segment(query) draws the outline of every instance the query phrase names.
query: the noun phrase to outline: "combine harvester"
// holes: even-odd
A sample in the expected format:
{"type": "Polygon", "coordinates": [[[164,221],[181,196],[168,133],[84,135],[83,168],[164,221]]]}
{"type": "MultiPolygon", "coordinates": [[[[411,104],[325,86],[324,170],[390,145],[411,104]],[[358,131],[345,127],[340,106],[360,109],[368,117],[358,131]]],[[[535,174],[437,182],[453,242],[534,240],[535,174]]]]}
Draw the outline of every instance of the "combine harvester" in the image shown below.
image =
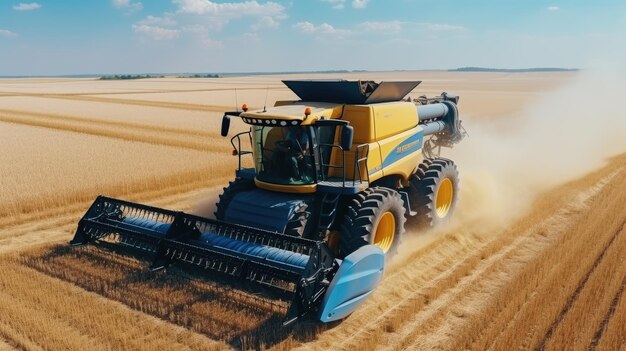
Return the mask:
{"type": "Polygon", "coordinates": [[[437,97],[403,100],[420,82],[386,82],[330,80],[283,81],[301,99],[297,101],[279,101],[271,108],[250,112],[245,104],[241,111],[224,113],[221,134],[227,137],[232,117],[237,117],[250,126],[248,131],[236,135],[230,140],[240,161],[235,177],[220,197],[215,214],[216,220],[100,196],[80,221],[72,245],[102,242],[118,244],[152,254],[154,270],[176,263],[183,268],[191,266],[216,273],[220,281],[235,280],[234,286],[268,293],[290,303],[283,323],[287,325],[308,314],[326,323],[344,318],[354,311],[372,292],[382,279],[386,257],[396,251],[402,239],[406,217],[416,217],[418,221],[431,226],[447,220],[452,215],[458,192],[458,174],[453,161],[437,157],[441,147],[451,147],[464,137],[457,109],[458,97],[444,93],[437,97]],[[246,156],[254,167],[245,169],[246,156]]]}

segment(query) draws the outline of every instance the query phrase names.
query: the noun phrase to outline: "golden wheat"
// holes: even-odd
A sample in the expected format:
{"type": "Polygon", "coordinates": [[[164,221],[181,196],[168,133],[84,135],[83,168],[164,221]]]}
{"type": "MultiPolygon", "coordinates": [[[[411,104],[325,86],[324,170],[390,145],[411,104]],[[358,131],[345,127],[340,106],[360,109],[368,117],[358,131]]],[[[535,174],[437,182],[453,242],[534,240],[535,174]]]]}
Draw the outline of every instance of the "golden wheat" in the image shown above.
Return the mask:
{"type": "Polygon", "coordinates": [[[0,121],[5,122],[60,130],[121,139],[128,141],[141,142],[158,145],[180,147],[194,150],[222,152],[230,151],[232,147],[222,137],[212,133],[200,132],[189,132],[172,128],[161,128],[124,122],[98,121],[79,117],[37,113],[28,113],[11,110],[0,110],[0,121]]]}
{"type": "Polygon", "coordinates": [[[159,272],[153,273],[147,269],[147,264],[132,256],[120,255],[94,247],[72,248],[65,246],[50,248],[19,257],[19,262],[48,275],[61,279],[108,298],[119,301],[132,308],[155,316],[232,345],[246,348],[271,343],[273,339],[280,336],[284,337],[287,331],[281,329],[280,325],[287,306],[285,302],[270,300],[230,289],[210,281],[203,281],[203,276],[188,277],[185,272],[174,268],[172,273],[159,272]]]}
{"type": "Polygon", "coordinates": [[[77,133],[69,133],[0,122],[0,169],[2,173],[0,180],[0,217],[12,216],[92,199],[101,192],[116,196],[175,186],[204,179],[208,182],[213,179],[231,176],[236,162],[229,154],[215,152],[204,152],[96,137],[77,133]]]}
{"type": "Polygon", "coordinates": [[[626,350],[626,292],[624,291],[626,288],[626,278],[622,282],[621,293],[615,296],[614,305],[612,305],[607,317],[610,317],[602,330],[599,330],[602,334],[596,349],[599,350],[626,350]]]}
{"type": "MultiPolygon", "coordinates": [[[[360,350],[379,349],[498,349],[521,348],[622,350],[626,348],[625,250],[626,154],[612,160],[608,166],[541,195],[526,215],[505,228],[469,221],[404,243],[420,247],[397,257],[387,269],[384,281],[367,303],[346,320],[332,328],[302,321],[293,329],[280,328],[280,316],[287,302],[272,304],[263,298],[227,289],[207,275],[196,276],[178,266],[159,272],[148,271],[148,257],[130,255],[122,249],[52,246],[46,243],[70,239],[78,219],[98,192],[172,208],[189,208],[190,196],[200,188],[222,184],[232,175],[236,159],[228,155],[229,143],[218,136],[221,111],[234,109],[236,100],[257,106],[291,96],[274,76],[216,79],[162,79],[127,82],[74,79],[0,80],[0,121],[0,141],[0,291],[0,345],[22,349],[210,349],[241,348],[286,350],[291,348],[360,350]]],[[[514,113],[539,94],[570,78],[566,75],[539,75],[459,74],[420,72],[418,78],[429,78],[420,93],[437,94],[453,85],[462,97],[464,115],[488,117],[514,113]]],[[[413,78],[412,73],[369,73],[366,78],[382,80],[413,78]]],[[[308,74],[289,78],[315,78],[308,74]]],[[[235,122],[234,131],[245,128],[235,122]]]]}
{"type": "Polygon", "coordinates": [[[18,347],[26,349],[62,349],[67,350],[102,349],[122,349],[151,350],[164,348],[200,350],[212,349],[216,350],[223,349],[224,345],[197,334],[136,312],[122,305],[53,278],[44,275],[10,260],[5,259],[0,266],[0,304],[3,314],[0,323],[0,334],[16,343],[18,347]]]}

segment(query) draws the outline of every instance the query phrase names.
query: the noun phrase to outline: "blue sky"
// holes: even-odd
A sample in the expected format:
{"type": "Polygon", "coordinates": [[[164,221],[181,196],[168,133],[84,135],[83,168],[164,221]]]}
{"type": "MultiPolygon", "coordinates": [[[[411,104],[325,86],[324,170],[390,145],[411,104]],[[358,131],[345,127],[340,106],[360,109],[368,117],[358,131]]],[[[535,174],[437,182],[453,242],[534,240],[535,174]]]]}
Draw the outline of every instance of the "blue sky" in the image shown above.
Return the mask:
{"type": "Polygon", "coordinates": [[[0,75],[46,75],[96,73],[286,71],[345,69],[385,70],[412,69],[442,69],[466,66],[511,67],[585,67],[602,60],[618,61],[626,57],[626,2],[615,0],[585,1],[526,1],[378,0],[211,1],[207,0],[66,0],[26,2],[0,0],[0,75]]]}

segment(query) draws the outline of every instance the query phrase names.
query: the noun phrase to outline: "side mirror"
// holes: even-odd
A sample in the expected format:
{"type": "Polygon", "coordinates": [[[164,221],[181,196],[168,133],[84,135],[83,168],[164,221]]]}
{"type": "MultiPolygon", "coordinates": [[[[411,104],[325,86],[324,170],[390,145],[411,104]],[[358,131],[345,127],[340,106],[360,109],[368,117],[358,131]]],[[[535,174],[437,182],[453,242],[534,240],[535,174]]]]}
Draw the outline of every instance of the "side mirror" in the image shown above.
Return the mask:
{"type": "Polygon", "coordinates": [[[349,125],[346,125],[342,127],[340,140],[340,145],[343,150],[349,150],[352,148],[354,131],[353,127],[349,125]]]}
{"type": "Polygon", "coordinates": [[[226,137],[228,134],[230,126],[230,116],[229,116],[226,114],[225,114],[222,119],[221,132],[221,136],[226,137]]]}

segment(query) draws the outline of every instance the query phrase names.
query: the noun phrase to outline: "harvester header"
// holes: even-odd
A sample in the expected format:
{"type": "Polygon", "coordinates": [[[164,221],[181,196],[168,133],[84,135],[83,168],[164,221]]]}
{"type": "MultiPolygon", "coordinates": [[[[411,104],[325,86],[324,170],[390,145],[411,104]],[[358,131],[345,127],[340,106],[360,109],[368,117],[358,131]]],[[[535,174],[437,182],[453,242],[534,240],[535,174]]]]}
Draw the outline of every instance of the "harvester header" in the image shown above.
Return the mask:
{"type": "Polygon", "coordinates": [[[442,147],[450,147],[461,141],[464,135],[457,109],[458,97],[444,93],[434,98],[404,99],[420,81],[388,82],[328,80],[283,81],[299,99],[278,102],[272,107],[255,110],[245,105],[242,111],[226,112],[222,120],[222,136],[228,136],[231,118],[239,118],[250,127],[230,139],[239,161],[234,180],[223,190],[216,207],[214,219],[99,196],[80,221],[72,245],[94,243],[123,245],[152,256],[152,269],[162,269],[172,265],[205,271],[221,282],[233,282],[231,286],[251,291],[251,297],[260,294],[288,302],[284,319],[285,326],[306,315],[328,322],[344,318],[365,301],[382,279],[386,260],[400,247],[407,217],[429,227],[445,221],[452,215],[458,192],[458,174],[453,161],[437,157],[442,147]],[[244,157],[251,157],[252,167],[245,167],[244,157]]]}

